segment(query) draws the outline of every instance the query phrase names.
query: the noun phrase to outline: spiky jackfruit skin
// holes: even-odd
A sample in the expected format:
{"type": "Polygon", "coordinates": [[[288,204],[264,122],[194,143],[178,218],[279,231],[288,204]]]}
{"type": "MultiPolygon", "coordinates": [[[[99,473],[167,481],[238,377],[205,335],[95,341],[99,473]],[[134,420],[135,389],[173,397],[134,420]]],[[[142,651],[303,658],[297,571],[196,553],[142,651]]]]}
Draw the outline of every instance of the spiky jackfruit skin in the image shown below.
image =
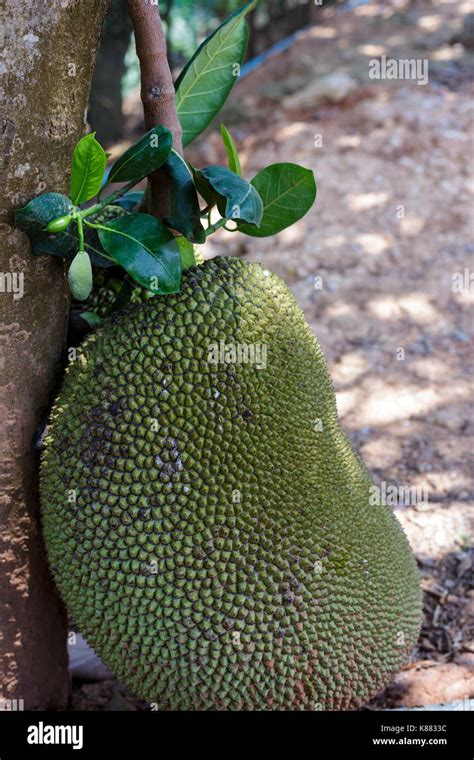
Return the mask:
{"type": "Polygon", "coordinates": [[[136,694],[166,709],[346,709],[356,707],[376,693],[405,661],[420,629],[420,596],[417,570],[407,539],[387,506],[369,504],[370,479],[338,424],[334,394],[322,353],[286,284],[259,265],[224,257],[185,272],[181,293],[131,307],[88,338],[78,359],[71,365],[53,412],[42,469],[42,518],[50,564],[63,599],[84,635],[107,664],[136,694]],[[210,346],[220,343],[267,346],[266,367],[255,363],[209,363],[210,346]]]}
{"type": "MultiPolygon", "coordinates": [[[[101,270],[94,278],[94,288],[88,299],[80,305],[82,310],[92,312],[103,318],[107,316],[118,295],[123,281],[115,277],[108,277],[106,270],[101,270]]],[[[142,303],[155,296],[153,292],[140,286],[137,286],[132,289],[130,300],[131,303],[142,303]]]]}

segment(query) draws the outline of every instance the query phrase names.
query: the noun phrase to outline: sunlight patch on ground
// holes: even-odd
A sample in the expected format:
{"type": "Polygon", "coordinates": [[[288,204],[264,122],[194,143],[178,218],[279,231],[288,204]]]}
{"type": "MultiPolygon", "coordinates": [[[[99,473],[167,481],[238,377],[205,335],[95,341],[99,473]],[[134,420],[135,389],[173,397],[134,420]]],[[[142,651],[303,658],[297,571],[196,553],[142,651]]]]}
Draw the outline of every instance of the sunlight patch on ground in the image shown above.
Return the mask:
{"type": "Polygon", "coordinates": [[[437,312],[430,303],[429,296],[425,293],[411,293],[411,294],[399,296],[382,296],[372,299],[368,304],[369,311],[378,318],[386,320],[393,319],[400,319],[408,315],[421,324],[430,324],[438,317],[437,312]]]}
{"type": "Polygon", "coordinates": [[[295,123],[288,124],[281,128],[277,130],[275,134],[275,138],[276,142],[283,141],[299,135],[308,131],[308,124],[303,122],[293,122],[295,123]]]}
{"type": "Polygon", "coordinates": [[[372,6],[370,5],[366,5],[360,6],[354,9],[354,14],[360,16],[372,17],[376,16],[380,14],[380,9],[377,4],[372,6]]]}
{"type": "Polygon", "coordinates": [[[357,46],[357,51],[364,55],[375,57],[383,55],[386,50],[385,46],[381,45],[369,44],[365,44],[357,46]]]}
{"type": "Polygon", "coordinates": [[[437,318],[438,313],[431,303],[429,294],[425,293],[417,293],[416,292],[400,297],[399,302],[400,306],[403,311],[408,313],[412,319],[422,323],[430,324],[437,318]]]}
{"type": "Polygon", "coordinates": [[[430,32],[438,30],[441,26],[443,22],[442,16],[438,14],[434,15],[429,15],[423,16],[417,21],[417,25],[424,30],[430,32]]]}
{"type": "Polygon", "coordinates": [[[360,146],[362,139],[360,135],[343,135],[335,140],[336,144],[337,145],[343,148],[356,148],[360,146]]]}
{"type": "Polygon", "coordinates": [[[350,428],[355,429],[365,426],[383,426],[396,422],[400,422],[413,418],[425,418],[429,413],[441,409],[443,404],[466,401],[470,394],[470,388],[464,383],[452,383],[448,386],[422,388],[412,383],[392,385],[378,378],[372,378],[369,388],[366,384],[336,394],[338,409],[341,417],[350,414],[350,428]]]}
{"type": "Polygon", "coordinates": [[[363,248],[365,252],[371,255],[379,255],[387,249],[389,244],[386,236],[379,233],[364,233],[356,236],[357,243],[363,248]]]}
{"type": "Polygon", "coordinates": [[[327,248],[335,248],[340,247],[346,244],[347,240],[346,236],[342,234],[335,234],[328,237],[322,240],[322,245],[327,248]]]}
{"type": "Polygon", "coordinates": [[[366,442],[361,449],[361,454],[365,462],[370,465],[370,468],[375,468],[384,469],[390,467],[402,458],[402,442],[396,438],[385,439],[381,442],[377,437],[366,442]]]}
{"type": "Polygon", "coordinates": [[[371,193],[359,193],[346,196],[348,206],[351,210],[358,211],[364,210],[385,204],[389,199],[389,194],[385,192],[373,192],[371,193]]]}
{"type": "Polygon", "coordinates": [[[457,292],[453,294],[454,298],[459,304],[465,306],[469,306],[474,305],[474,290],[469,291],[467,289],[462,292],[457,292]]]}
{"type": "Polygon", "coordinates": [[[342,419],[351,411],[355,408],[359,395],[356,389],[347,390],[336,392],[336,400],[338,415],[339,418],[342,419]]]}
{"type": "Polygon", "coordinates": [[[356,381],[360,375],[369,370],[370,365],[366,358],[357,352],[351,352],[346,354],[332,367],[332,376],[336,383],[344,383],[356,381]]]}
{"type": "Polygon", "coordinates": [[[456,59],[461,59],[464,55],[464,49],[463,45],[459,43],[460,44],[448,45],[444,46],[440,48],[432,53],[432,59],[436,61],[448,61],[456,59]]]}
{"type": "Polygon", "coordinates": [[[280,239],[284,244],[293,245],[301,243],[306,235],[306,229],[304,223],[300,222],[300,224],[289,227],[280,233],[280,239]]]}
{"type": "MultiPolygon", "coordinates": [[[[414,360],[410,359],[410,368],[418,377],[435,382],[439,381],[439,378],[443,376],[446,364],[445,359],[439,359],[431,357],[427,357],[414,360]]],[[[407,352],[407,359],[408,357],[409,352],[407,352]]]]}
{"type": "Polygon", "coordinates": [[[427,557],[434,559],[441,559],[446,553],[459,551],[470,531],[470,522],[469,515],[470,505],[459,502],[455,502],[445,509],[440,509],[436,503],[421,511],[410,508],[399,507],[394,510],[405,531],[412,547],[420,559],[427,557]]]}
{"type": "Polygon", "coordinates": [[[456,491],[464,488],[467,494],[469,493],[470,483],[469,479],[459,471],[452,469],[448,471],[434,471],[430,468],[427,474],[421,473],[413,479],[413,485],[423,485],[427,479],[432,490],[438,493],[448,493],[455,486],[456,491]]]}
{"type": "Polygon", "coordinates": [[[435,388],[421,389],[414,385],[391,387],[382,381],[375,381],[372,386],[373,390],[368,396],[366,389],[359,388],[359,393],[354,389],[341,392],[336,394],[338,410],[341,418],[350,412],[355,415],[355,422],[357,426],[374,425],[384,425],[394,422],[403,420],[416,415],[422,415],[434,408],[440,403],[440,395],[435,388]]]}
{"type": "Polygon", "coordinates": [[[336,37],[336,31],[333,27],[325,26],[316,26],[310,31],[309,36],[313,38],[324,39],[331,39],[336,37]]]}
{"type": "Polygon", "coordinates": [[[400,230],[403,236],[415,236],[422,232],[425,227],[426,221],[420,217],[412,216],[400,220],[400,230]]]}
{"type": "Polygon", "coordinates": [[[355,311],[355,307],[351,304],[346,301],[341,300],[327,306],[325,313],[325,318],[329,320],[352,315],[355,311]]]}

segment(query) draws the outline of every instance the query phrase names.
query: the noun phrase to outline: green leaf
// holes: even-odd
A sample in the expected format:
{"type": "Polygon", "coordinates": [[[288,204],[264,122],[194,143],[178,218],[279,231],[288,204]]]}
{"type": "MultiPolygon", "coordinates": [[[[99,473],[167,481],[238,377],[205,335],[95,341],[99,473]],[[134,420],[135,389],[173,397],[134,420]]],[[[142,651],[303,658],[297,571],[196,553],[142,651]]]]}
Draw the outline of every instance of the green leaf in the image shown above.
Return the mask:
{"type": "Polygon", "coordinates": [[[242,174],[241,165],[237,150],[232,137],[223,123],[221,125],[221,134],[226,150],[228,158],[229,169],[241,177],[242,174]]]}
{"type": "MultiPolygon", "coordinates": [[[[71,223],[65,231],[57,233],[49,233],[46,229],[48,223],[53,219],[69,213],[72,207],[70,199],[58,193],[46,193],[34,199],[23,208],[15,211],[15,220],[17,227],[26,233],[29,237],[34,253],[40,255],[49,254],[72,260],[78,251],[79,243],[76,224],[71,223]]],[[[96,232],[89,227],[85,231],[85,249],[91,257],[92,263],[96,266],[106,267],[112,264],[101,255],[102,251],[96,232]]],[[[90,216],[89,220],[94,221],[96,216],[90,216]]]]}
{"type": "Polygon", "coordinates": [[[194,252],[194,245],[183,236],[179,236],[175,238],[179,248],[181,259],[181,265],[183,270],[191,267],[195,265],[196,263],[194,252]]]}
{"type": "Polygon", "coordinates": [[[68,216],[72,208],[72,203],[70,199],[59,193],[46,193],[35,198],[24,207],[15,211],[15,222],[16,226],[31,237],[35,237],[42,233],[45,240],[51,240],[53,244],[55,239],[60,237],[60,234],[48,233],[46,229],[49,222],[59,217],[68,216]]]}
{"type": "Polygon", "coordinates": [[[207,179],[203,176],[199,170],[189,164],[193,176],[194,184],[198,192],[206,202],[207,206],[214,207],[219,199],[219,196],[207,179]]]}
{"type": "Polygon", "coordinates": [[[103,320],[102,321],[101,317],[93,312],[88,311],[80,312],[79,316],[87,322],[91,328],[95,328],[101,325],[103,320]]]}
{"type": "Polygon", "coordinates": [[[179,291],[181,275],[181,259],[178,245],[172,233],[164,227],[158,219],[146,214],[137,213],[118,218],[100,227],[99,238],[104,248],[117,264],[121,265],[136,282],[157,294],[174,293],[179,291]]]}
{"type": "MultiPolygon", "coordinates": [[[[217,203],[221,216],[231,219],[239,219],[258,226],[261,222],[263,211],[263,203],[257,190],[248,182],[225,167],[213,166],[198,170],[194,170],[201,188],[204,180],[218,195],[217,203]]],[[[210,197],[209,187],[205,193],[210,197]]]]}
{"type": "Polygon", "coordinates": [[[304,216],[314,203],[317,190],[313,172],[299,165],[288,163],[282,163],[268,166],[255,176],[251,183],[260,195],[263,201],[264,208],[262,220],[259,228],[244,224],[239,224],[238,230],[248,235],[256,237],[264,237],[276,234],[294,223],[304,216]]]}
{"type": "Polygon", "coordinates": [[[134,211],[141,203],[144,195],[144,191],[131,191],[114,201],[113,205],[116,205],[130,212],[134,211]]]}
{"type": "Polygon", "coordinates": [[[106,184],[121,182],[139,181],[162,166],[166,160],[171,150],[173,140],[170,130],[163,126],[157,126],[149,131],[120,157],[111,168],[106,184]]]}
{"type": "Polygon", "coordinates": [[[226,19],[201,45],[182,71],[176,83],[176,106],[183,132],[183,146],[187,145],[204,130],[223,106],[237,78],[236,66],[240,67],[244,59],[248,41],[248,27],[244,17],[257,5],[258,0],[251,0],[226,19]]]}
{"type": "Polygon", "coordinates": [[[72,161],[71,188],[70,195],[74,205],[78,205],[87,201],[97,195],[101,187],[105,170],[107,158],[105,151],[100,144],[95,138],[95,132],[87,135],[80,140],[74,149],[72,161]]]}
{"type": "Polygon", "coordinates": [[[171,215],[162,220],[167,226],[179,232],[193,243],[204,243],[206,238],[204,228],[201,222],[199,202],[191,171],[183,158],[173,149],[163,167],[163,171],[168,177],[171,190],[171,215]]]}

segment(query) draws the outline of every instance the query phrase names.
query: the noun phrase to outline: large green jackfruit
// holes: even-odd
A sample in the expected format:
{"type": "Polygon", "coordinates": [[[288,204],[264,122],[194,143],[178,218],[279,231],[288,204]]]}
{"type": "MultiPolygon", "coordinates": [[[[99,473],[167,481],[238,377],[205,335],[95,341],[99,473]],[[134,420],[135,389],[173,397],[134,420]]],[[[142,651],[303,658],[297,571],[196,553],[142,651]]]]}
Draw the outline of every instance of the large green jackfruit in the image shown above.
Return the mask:
{"type": "Polygon", "coordinates": [[[258,265],[226,257],[186,271],[180,294],[154,298],[129,308],[87,339],[76,361],[71,364],[53,412],[42,468],[42,516],[49,559],[59,590],[77,625],[106,664],[138,695],[166,709],[344,709],[356,707],[376,693],[406,659],[417,637],[420,619],[420,592],[416,566],[404,533],[387,505],[371,503],[371,481],[337,421],[335,397],[322,353],[290,291],[279,278],[258,265]]]}

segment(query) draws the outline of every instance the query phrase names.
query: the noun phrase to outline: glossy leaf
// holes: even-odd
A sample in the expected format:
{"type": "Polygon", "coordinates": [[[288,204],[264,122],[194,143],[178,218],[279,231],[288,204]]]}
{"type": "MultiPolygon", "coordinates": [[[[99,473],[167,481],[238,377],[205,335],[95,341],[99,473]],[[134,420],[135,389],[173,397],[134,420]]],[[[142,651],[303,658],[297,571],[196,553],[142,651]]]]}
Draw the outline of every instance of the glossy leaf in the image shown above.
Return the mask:
{"type": "Polygon", "coordinates": [[[167,226],[179,232],[193,243],[205,243],[205,231],[200,218],[200,209],[196,190],[191,172],[186,162],[176,151],[172,150],[163,168],[163,173],[167,174],[171,191],[171,215],[163,220],[167,226]]]}
{"type": "Polygon", "coordinates": [[[130,212],[134,211],[141,203],[144,195],[144,191],[131,191],[116,200],[113,205],[116,205],[130,212]]]}
{"type": "Polygon", "coordinates": [[[181,259],[181,265],[183,270],[191,267],[195,265],[196,263],[194,252],[194,245],[183,236],[179,236],[175,238],[179,248],[181,259]]]}
{"type": "Polygon", "coordinates": [[[227,152],[229,169],[241,177],[242,174],[241,165],[237,150],[232,137],[223,123],[221,125],[221,134],[227,152]]]}
{"type": "Polygon", "coordinates": [[[181,275],[181,259],[178,245],[172,233],[156,218],[146,214],[137,213],[118,218],[100,227],[99,238],[104,248],[117,264],[121,265],[136,282],[157,294],[173,293],[179,291],[181,275]]]}
{"type": "Polygon", "coordinates": [[[239,231],[254,237],[264,237],[276,234],[294,223],[304,216],[314,203],[317,191],[314,176],[312,171],[296,164],[286,163],[281,163],[269,166],[262,170],[251,182],[262,198],[264,208],[262,220],[259,228],[245,224],[238,224],[239,231]]]}
{"type": "Polygon", "coordinates": [[[182,71],[176,83],[176,106],[183,132],[183,146],[187,145],[205,129],[222,107],[238,77],[244,59],[248,41],[248,28],[245,17],[257,4],[258,0],[251,0],[228,17],[201,45],[182,71]]]}
{"type": "Polygon", "coordinates": [[[93,329],[100,326],[103,321],[100,316],[93,312],[88,311],[80,312],[79,316],[88,323],[89,326],[93,329]]]}
{"type": "MultiPolygon", "coordinates": [[[[194,171],[200,182],[205,181],[218,195],[217,204],[221,215],[229,219],[239,219],[258,226],[261,222],[263,211],[263,204],[258,192],[251,184],[225,167],[213,166],[194,171]]],[[[210,195],[209,189],[206,194],[210,195]]]]}
{"type": "Polygon", "coordinates": [[[100,144],[95,138],[95,132],[87,135],[80,140],[74,149],[72,161],[71,187],[70,194],[73,204],[78,205],[87,201],[97,195],[101,187],[105,170],[107,158],[105,151],[100,144]]]}
{"type": "MultiPolygon", "coordinates": [[[[46,226],[51,220],[63,215],[67,215],[72,207],[70,199],[58,193],[46,193],[34,199],[23,208],[16,211],[15,216],[16,225],[29,236],[34,253],[40,255],[47,254],[61,257],[71,261],[78,251],[79,243],[76,224],[71,223],[64,232],[54,233],[47,232],[46,226]]],[[[95,266],[106,267],[112,264],[101,255],[102,251],[96,232],[90,228],[85,228],[85,250],[89,253],[92,262],[95,266]]],[[[93,222],[96,218],[92,216],[88,219],[93,222]]]]}
{"type": "Polygon", "coordinates": [[[173,139],[170,131],[165,126],[157,126],[149,131],[126,151],[112,166],[106,184],[121,182],[139,181],[163,165],[171,151],[173,139]]]}
{"type": "Polygon", "coordinates": [[[29,235],[34,235],[40,232],[46,232],[45,237],[54,239],[55,235],[47,233],[47,226],[51,221],[61,217],[68,216],[72,208],[71,200],[64,195],[57,193],[46,193],[35,198],[24,207],[15,211],[15,220],[16,226],[29,235]]]}
{"type": "Polygon", "coordinates": [[[189,164],[193,177],[195,188],[210,208],[216,205],[219,198],[218,194],[206,178],[202,175],[201,171],[189,164]]]}

